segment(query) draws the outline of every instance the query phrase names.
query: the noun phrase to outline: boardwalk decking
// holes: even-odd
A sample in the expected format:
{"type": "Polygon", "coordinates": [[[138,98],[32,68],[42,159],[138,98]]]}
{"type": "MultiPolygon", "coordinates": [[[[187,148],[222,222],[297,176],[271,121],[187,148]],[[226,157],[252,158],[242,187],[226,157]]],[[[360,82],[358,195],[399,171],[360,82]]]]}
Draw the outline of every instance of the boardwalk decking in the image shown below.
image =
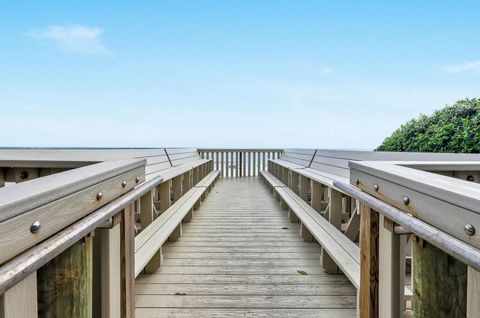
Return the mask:
{"type": "Polygon", "coordinates": [[[163,250],[165,260],[162,267],[156,274],[140,275],[136,282],[136,317],[142,318],[149,317],[355,317],[356,290],[343,275],[327,275],[319,265],[320,249],[318,243],[305,243],[298,234],[299,226],[288,220],[286,211],[282,209],[258,178],[220,179],[189,224],[184,224],[183,235],[178,241],[167,244],[163,250]],[[300,275],[301,270],[308,275],[300,275]]]}

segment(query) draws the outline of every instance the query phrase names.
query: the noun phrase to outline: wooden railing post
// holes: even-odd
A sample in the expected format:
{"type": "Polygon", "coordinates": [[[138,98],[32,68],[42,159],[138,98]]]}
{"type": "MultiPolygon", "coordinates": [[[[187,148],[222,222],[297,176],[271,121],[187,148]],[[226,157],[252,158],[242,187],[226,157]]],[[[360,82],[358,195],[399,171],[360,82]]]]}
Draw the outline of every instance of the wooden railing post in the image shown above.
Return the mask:
{"type": "Polygon", "coordinates": [[[318,213],[322,213],[322,201],[324,192],[324,188],[323,184],[320,183],[312,180],[312,187],[311,194],[312,192],[311,203],[312,208],[318,212],[318,213]]]}
{"type": "Polygon", "coordinates": [[[288,186],[292,191],[298,195],[299,193],[299,185],[298,187],[299,181],[299,174],[296,172],[289,170],[288,186]]]}
{"type": "Polygon", "coordinates": [[[177,176],[172,179],[172,186],[173,202],[175,202],[179,199],[180,199],[183,193],[182,189],[183,179],[183,174],[178,176],[177,176]]]}
{"type": "Polygon", "coordinates": [[[379,316],[387,318],[403,318],[405,309],[404,293],[405,285],[405,255],[406,235],[399,235],[394,233],[394,223],[380,214],[379,219],[379,301],[379,316]]]}
{"type": "Polygon", "coordinates": [[[360,279],[359,304],[357,304],[361,318],[374,318],[379,317],[378,290],[378,273],[379,269],[378,256],[378,248],[379,222],[378,213],[374,211],[363,202],[360,205],[361,220],[360,223],[360,279]]]}
{"type": "Polygon", "coordinates": [[[93,300],[94,312],[93,317],[100,317],[113,318],[121,316],[121,236],[121,224],[121,214],[119,213],[110,220],[106,226],[99,227],[95,230],[94,245],[94,263],[93,300]]]}
{"type": "MultiPolygon", "coordinates": [[[[153,207],[153,203],[154,191],[150,191],[144,195],[140,199],[140,218],[142,229],[143,230],[155,220],[157,216],[154,212],[153,207]]],[[[144,269],[146,273],[154,273],[161,267],[162,259],[161,251],[157,251],[152,257],[145,267],[144,269]]],[[[162,203],[163,197],[162,199],[162,194],[160,194],[161,198],[160,199],[160,205],[163,209],[162,203]]]]}
{"type": "Polygon", "coordinates": [[[418,237],[414,237],[413,246],[413,282],[414,286],[413,295],[414,299],[413,304],[413,311],[416,317],[436,317],[443,318],[450,317],[454,318],[459,317],[465,317],[467,309],[467,266],[438,248],[418,237]],[[433,291],[444,291],[442,292],[431,292],[433,291]]]}
{"type": "Polygon", "coordinates": [[[134,263],[135,259],[134,242],[134,237],[135,233],[134,228],[134,208],[132,203],[122,211],[121,230],[121,318],[132,318],[135,314],[135,300],[134,296],[135,278],[135,268],[134,263]]]}
{"type": "Polygon", "coordinates": [[[162,212],[169,208],[171,204],[171,180],[166,180],[168,181],[163,182],[158,186],[158,190],[160,201],[160,211],[158,212],[162,212]]]}
{"type": "Polygon", "coordinates": [[[37,300],[37,272],[34,272],[0,296],[0,318],[34,318],[38,317],[37,300]]]}
{"type": "Polygon", "coordinates": [[[299,178],[299,195],[304,201],[308,201],[308,196],[310,189],[310,180],[306,177],[302,175],[300,175],[299,178]]]}
{"type": "Polygon", "coordinates": [[[480,273],[474,269],[468,266],[467,296],[467,309],[466,318],[476,318],[480,317],[480,273]]]}
{"type": "MultiPolygon", "coordinates": [[[[93,263],[93,247],[92,236],[88,235],[83,239],[73,245],[42,267],[37,271],[38,279],[38,312],[40,317],[91,317],[93,308],[92,303],[93,263]]],[[[133,220],[131,225],[133,228],[133,220]]]]}
{"type": "MultiPolygon", "coordinates": [[[[340,230],[342,218],[342,193],[332,188],[328,188],[328,192],[329,204],[328,214],[325,215],[330,223],[336,227],[340,230]]],[[[321,258],[321,264],[328,273],[334,274],[339,272],[339,268],[328,253],[322,248],[321,253],[320,260],[321,258]]]]}
{"type": "Polygon", "coordinates": [[[183,174],[182,183],[182,188],[184,193],[189,191],[192,188],[193,178],[192,170],[189,170],[183,174]]]}

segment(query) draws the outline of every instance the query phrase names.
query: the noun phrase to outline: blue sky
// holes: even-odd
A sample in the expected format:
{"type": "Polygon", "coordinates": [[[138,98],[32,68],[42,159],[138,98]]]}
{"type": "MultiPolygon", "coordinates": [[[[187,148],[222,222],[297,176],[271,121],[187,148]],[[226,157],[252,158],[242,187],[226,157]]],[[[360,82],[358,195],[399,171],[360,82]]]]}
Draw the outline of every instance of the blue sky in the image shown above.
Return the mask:
{"type": "Polygon", "coordinates": [[[215,147],[300,147],[372,149],[403,122],[466,97],[480,97],[480,1],[280,1],[114,1],[0,1],[0,106],[3,134],[0,146],[97,146],[101,147],[182,146],[215,147]]]}

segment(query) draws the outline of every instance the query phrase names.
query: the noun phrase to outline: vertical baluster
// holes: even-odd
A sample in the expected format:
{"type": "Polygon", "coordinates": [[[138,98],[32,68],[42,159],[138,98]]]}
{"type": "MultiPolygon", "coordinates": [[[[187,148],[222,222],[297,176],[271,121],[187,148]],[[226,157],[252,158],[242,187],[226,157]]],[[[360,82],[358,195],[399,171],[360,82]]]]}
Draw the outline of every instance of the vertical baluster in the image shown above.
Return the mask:
{"type": "Polygon", "coordinates": [[[246,154],[247,154],[246,152],[242,152],[242,177],[245,177],[246,175],[246,154]]]}
{"type": "Polygon", "coordinates": [[[223,179],[224,175],[224,152],[222,152],[224,151],[220,152],[220,175],[223,179]]]}
{"type": "Polygon", "coordinates": [[[229,152],[230,161],[229,159],[230,169],[230,178],[233,178],[234,173],[233,162],[234,159],[233,158],[234,156],[232,151],[229,152]]]}
{"type": "Polygon", "coordinates": [[[246,174],[247,177],[251,176],[251,152],[247,152],[245,153],[246,155],[246,161],[245,159],[247,167],[246,174]]]}
{"type": "Polygon", "coordinates": [[[239,152],[236,152],[235,155],[235,177],[238,177],[239,175],[240,167],[239,163],[239,159],[240,157],[239,152]]]}

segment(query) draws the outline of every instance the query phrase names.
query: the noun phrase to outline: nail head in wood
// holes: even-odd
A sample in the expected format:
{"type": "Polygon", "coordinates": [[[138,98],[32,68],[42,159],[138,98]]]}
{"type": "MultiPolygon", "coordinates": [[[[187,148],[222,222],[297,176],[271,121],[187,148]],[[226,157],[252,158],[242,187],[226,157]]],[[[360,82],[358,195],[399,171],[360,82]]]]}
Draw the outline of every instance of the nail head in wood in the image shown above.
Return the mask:
{"type": "Polygon", "coordinates": [[[406,205],[408,205],[410,201],[410,200],[407,196],[403,196],[403,203],[406,205]]]}
{"type": "Polygon", "coordinates": [[[122,181],[122,188],[125,188],[127,186],[127,182],[126,181],[122,181]]]}
{"type": "Polygon", "coordinates": [[[34,234],[38,233],[38,232],[40,229],[41,225],[39,221],[35,221],[35,222],[31,224],[30,228],[30,232],[34,234]]]}
{"type": "Polygon", "coordinates": [[[140,177],[136,177],[136,180],[135,178],[136,183],[139,183],[140,179],[140,177]]]}
{"type": "Polygon", "coordinates": [[[471,224],[466,224],[464,228],[466,234],[470,236],[473,236],[474,235],[476,231],[474,226],[471,224]]]}
{"type": "Polygon", "coordinates": [[[103,193],[101,192],[99,192],[96,197],[97,200],[101,200],[103,196],[103,193]]]}
{"type": "Polygon", "coordinates": [[[374,184],[374,189],[377,193],[379,190],[379,185],[378,184],[374,184]]]}
{"type": "Polygon", "coordinates": [[[361,184],[360,183],[359,179],[356,179],[356,183],[355,181],[356,185],[357,185],[361,184]]]}

